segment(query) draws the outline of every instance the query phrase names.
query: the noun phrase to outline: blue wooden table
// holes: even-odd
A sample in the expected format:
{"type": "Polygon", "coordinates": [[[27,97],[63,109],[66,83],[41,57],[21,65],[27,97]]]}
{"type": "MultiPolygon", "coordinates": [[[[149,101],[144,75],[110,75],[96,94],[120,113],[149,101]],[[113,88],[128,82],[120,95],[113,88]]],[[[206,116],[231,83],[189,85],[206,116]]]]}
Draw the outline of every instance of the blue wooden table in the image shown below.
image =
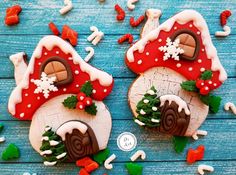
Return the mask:
{"type": "Polygon", "coordinates": [[[138,140],[137,149],[143,149],[147,154],[147,160],[139,162],[144,166],[144,174],[150,175],[159,174],[174,174],[187,175],[196,174],[198,164],[205,164],[212,165],[215,169],[213,174],[222,175],[236,175],[236,117],[232,114],[223,110],[223,104],[229,101],[236,103],[236,21],[236,0],[214,0],[210,1],[202,0],[164,0],[160,1],[156,0],[140,0],[133,12],[127,12],[127,16],[124,22],[118,23],[115,19],[115,15],[114,6],[117,2],[121,5],[126,8],[126,0],[108,0],[104,3],[101,3],[97,0],[79,0],[73,1],[73,10],[65,16],[61,16],[58,11],[63,5],[63,0],[35,0],[13,1],[6,0],[0,2],[0,120],[5,126],[4,131],[0,134],[6,136],[6,142],[0,145],[0,154],[9,143],[14,143],[21,149],[21,158],[8,162],[0,160],[0,175],[22,174],[25,172],[35,173],[44,175],[49,174],[78,174],[79,168],[74,165],[69,163],[61,164],[55,167],[45,167],[42,163],[42,158],[31,147],[28,140],[28,136],[30,121],[19,121],[11,117],[7,110],[7,104],[10,93],[15,86],[13,65],[9,60],[9,55],[22,51],[26,52],[30,57],[39,40],[46,35],[51,34],[47,26],[50,21],[55,22],[60,29],[64,24],[68,24],[79,33],[79,45],[75,48],[81,56],[85,57],[86,53],[83,48],[91,45],[86,39],[90,33],[89,27],[95,25],[105,33],[105,37],[99,45],[95,47],[95,56],[91,62],[95,67],[100,68],[112,74],[115,78],[115,84],[113,92],[105,101],[112,114],[113,122],[113,127],[109,145],[111,152],[116,154],[117,158],[114,163],[114,167],[110,172],[102,168],[92,174],[102,175],[105,172],[112,175],[123,175],[128,174],[123,165],[130,160],[128,159],[133,152],[123,152],[119,150],[116,144],[116,140],[119,134],[125,131],[131,132],[135,134],[138,140]],[[185,9],[194,9],[200,12],[205,18],[208,23],[213,42],[218,50],[219,57],[229,76],[224,85],[214,93],[224,98],[219,113],[215,115],[209,115],[206,121],[201,128],[208,131],[209,134],[205,137],[190,143],[182,154],[176,154],[173,149],[171,137],[144,130],[132,121],[132,115],[127,104],[127,91],[130,85],[134,80],[136,76],[128,70],[124,63],[124,55],[129,46],[125,44],[121,45],[117,45],[117,39],[122,35],[129,32],[133,34],[138,40],[140,28],[134,29],[129,26],[129,20],[130,16],[138,16],[144,13],[147,8],[157,8],[162,10],[163,14],[161,18],[161,23],[173,15],[178,12],[185,9]],[[231,36],[224,38],[215,38],[214,32],[221,29],[219,22],[219,13],[226,9],[232,9],[233,15],[228,22],[232,30],[231,36]],[[20,16],[20,24],[13,27],[6,27],[4,24],[5,9],[10,6],[19,3],[24,8],[20,16]],[[202,143],[206,148],[204,160],[198,162],[191,166],[186,164],[186,150],[191,147],[195,148],[202,143]]]}

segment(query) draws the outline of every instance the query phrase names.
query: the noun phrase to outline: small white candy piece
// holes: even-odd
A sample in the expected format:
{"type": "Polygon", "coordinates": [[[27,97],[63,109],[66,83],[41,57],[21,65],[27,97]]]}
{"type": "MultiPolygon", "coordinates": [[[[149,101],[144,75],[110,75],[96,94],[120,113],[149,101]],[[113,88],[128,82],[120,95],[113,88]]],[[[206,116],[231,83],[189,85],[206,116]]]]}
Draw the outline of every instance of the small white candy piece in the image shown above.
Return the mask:
{"type": "Polygon", "coordinates": [[[148,90],[147,93],[150,95],[154,95],[156,93],[152,90],[148,90]]]}
{"type": "Polygon", "coordinates": [[[103,37],[104,35],[104,33],[98,30],[98,28],[94,26],[91,26],[90,29],[93,33],[86,39],[90,42],[91,42],[91,40],[93,45],[97,45],[103,37]]]}
{"type": "Polygon", "coordinates": [[[207,131],[201,130],[197,130],[192,136],[192,137],[194,140],[198,140],[198,135],[205,136],[208,134],[207,131]]]}
{"type": "Polygon", "coordinates": [[[227,112],[228,111],[231,109],[234,115],[235,114],[236,116],[236,107],[233,103],[229,102],[225,104],[224,108],[227,112]]]}
{"type": "Polygon", "coordinates": [[[137,119],[135,119],[134,122],[141,126],[144,126],[146,124],[137,119]]]}
{"type": "Polygon", "coordinates": [[[225,25],[223,28],[224,31],[219,31],[215,32],[215,36],[221,37],[225,37],[229,35],[231,32],[231,28],[230,27],[225,25]]]}
{"type": "Polygon", "coordinates": [[[131,161],[135,162],[133,161],[136,161],[140,156],[142,160],[145,160],[146,158],[146,154],[143,150],[139,150],[130,157],[131,161]]]}
{"type": "Polygon", "coordinates": [[[84,60],[85,62],[89,62],[90,60],[94,55],[94,49],[91,47],[87,47],[84,49],[88,52],[89,52],[87,56],[86,56],[84,60]]]}
{"type": "Polygon", "coordinates": [[[214,170],[214,168],[213,167],[208,165],[202,165],[204,164],[198,166],[198,172],[200,175],[204,175],[204,171],[206,171],[213,172],[214,170]]]}
{"type": "Polygon", "coordinates": [[[129,10],[134,10],[135,8],[134,2],[135,3],[139,1],[140,0],[128,0],[127,2],[127,6],[129,10]]]}
{"type": "Polygon", "coordinates": [[[3,136],[1,137],[0,138],[0,143],[6,142],[5,141],[5,137],[3,136]]]}
{"type": "Polygon", "coordinates": [[[140,111],[140,114],[145,115],[146,113],[142,108],[140,111]]]}
{"type": "Polygon", "coordinates": [[[65,6],[61,9],[59,10],[61,11],[59,11],[61,15],[63,15],[69,12],[73,7],[72,1],[70,0],[64,0],[64,2],[65,6]]]}
{"type": "Polygon", "coordinates": [[[151,121],[154,123],[160,123],[160,120],[152,118],[151,121]]]}
{"type": "Polygon", "coordinates": [[[47,166],[52,166],[56,165],[57,161],[52,162],[44,161],[44,165],[47,166]]]}
{"type": "Polygon", "coordinates": [[[104,167],[109,170],[113,168],[113,164],[112,166],[111,162],[116,159],[116,155],[114,154],[113,154],[108,158],[106,159],[104,163],[104,167]]]}

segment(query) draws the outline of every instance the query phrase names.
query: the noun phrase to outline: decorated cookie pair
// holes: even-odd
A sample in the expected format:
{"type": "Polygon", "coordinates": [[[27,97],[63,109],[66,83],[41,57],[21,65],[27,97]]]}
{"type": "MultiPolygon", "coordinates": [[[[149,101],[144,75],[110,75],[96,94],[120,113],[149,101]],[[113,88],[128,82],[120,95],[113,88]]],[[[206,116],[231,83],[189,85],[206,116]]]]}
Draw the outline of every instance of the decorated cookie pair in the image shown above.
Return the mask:
{"type": "MultiPolygon", "coordinates": [[[[15,77],[17,85],[10,96],[8,106],[9,112],[15,117],[21,120],[32,120],[29,135],[30,142],[34,149],[43,156],[45,165],[54,165],[58,162],[66,160],[76,161],[83,157],[92,155],[107,147],[111,129],[111,115],[102,100],[110,94],[114,82],[112,76],[91,66],[83,60],[69,43],[56,36],[46,36],[41,40],[36,48],[28,65],[26,63],[23,54],[11,58],[15,66],[15,77]]],[[[140,40],[130,47],[126,54],[125,61],[128,67],[139,76],[130,87],[128,95],[129,104],[134,116],[134,121],[142,126],[158,130],[163,133],[179,136],[192,136],[206,119],[209,109],[216,113],[219,106],[220,98],[211,95],[211,91],[219,87],[227,79],[227,75],[219,60],[216,50],[212,43],[206,22],[200,14],[192,10],[186,10],[174,16],[159,26],[158,18],[162,12],[152,9],[147,11],[148,19],[142,31],[140,40]]]]}

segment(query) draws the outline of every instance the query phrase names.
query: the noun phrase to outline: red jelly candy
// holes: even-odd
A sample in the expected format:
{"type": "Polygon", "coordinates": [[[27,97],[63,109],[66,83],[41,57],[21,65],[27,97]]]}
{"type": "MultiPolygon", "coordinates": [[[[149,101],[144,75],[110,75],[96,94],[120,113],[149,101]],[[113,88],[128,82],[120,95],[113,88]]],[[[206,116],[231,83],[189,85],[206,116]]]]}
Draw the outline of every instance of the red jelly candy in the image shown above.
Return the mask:
{"type": "Polygon", "coordinates": [[[53,34],[58,36],[59,34],[60,36],[60,32],[57,27],[53,22],[50,22],[48,25],[53,34]]]}
{"type": "Polygon", "coordinates": [[[187,162],[190,164],[194,163],[199,160],[202,160],[204,156],[205,147],[203,145],[199,145],[201,146],[198,146],[196,150],[195,150],[191,148],[188,150],[187,157],[187,162]]]}
{"type": "Polygon", "coordinates": [[[124,35],[120,38],[118,39],[118,43],[121,44],[126,41],[128,41],[129,45],[130,44],[133,42],[133,38],[132,34],[126,34],[124,35]]]}
{"type": "Polygon", "coordinates": [[[115,5],[115,9],[117,13],[116,19],[119,21],[123,21],[125,19],[125,15],[126,15],[124,10],[117,4],[115,5]]]}
{"type": "Polygon", "coordinates": [[[76,165],[79,167],[84,167],[93,163],[95,162],[89,157],[85,157],[81,159],[76,161],[76,165]]]}
{"type": "Polygon", "coordinates": [[[5,20],[5,24],[10,26],[13,25],[18,24],[19,22],[19,16],[18,16],[19,14],[22,10],[21,6],[17,5],[7,8],[6,13],[5,20]]]}
{"type": "Polygon", "coordinates": [[[95,170],[98,169],[99,165],[98,163],[94,162],[84,167],[87,172],[90,173],[95,170]]]}
{"type": "Polygon", "coordinates": [[[131,17],[130,20],[130,25],[133,27],[137,27],[138,26],[144,21],[145,17],[143,14],[142,16],[141,16],[135,21],[134,17],[131,17]]]}
{"type": "Polygon", "coordinates": [[[84,168],[82,169],[81,169],[78,175],[90,175],[84,168]]]}
{"type": "Polygon", "coordinates": [[[72,44],[70,45],[76,46],[77,44],[78,37],[78,33],[70,28],[69,26],[65,25],[64,24],[62,31],[62,39],[67,40],[72,44]]]}

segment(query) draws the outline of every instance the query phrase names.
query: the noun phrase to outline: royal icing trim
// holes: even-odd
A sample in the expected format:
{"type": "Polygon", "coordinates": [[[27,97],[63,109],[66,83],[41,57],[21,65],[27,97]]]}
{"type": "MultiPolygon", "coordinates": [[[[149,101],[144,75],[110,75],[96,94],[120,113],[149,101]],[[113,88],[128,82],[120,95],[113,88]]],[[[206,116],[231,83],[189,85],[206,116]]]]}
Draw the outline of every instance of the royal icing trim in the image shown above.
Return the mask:
{"type": "Polygon", "coordinates": [[[138,50],[140,54],[144,51],[146,44],[150,42],[148,41],[153,41],[157,39],[159,35],[160,31],[162,31],[169,32],[172,28],[176,22],[183,25],[191,21],[193,21],[193,23],[198,29],[201,33],[201,37],[203,42],[204,47],[205,45],[205,50],[207,54],[208,59],[212,60],[211,70],[214,71],[218,71],[220,72],[219,77],[219,81],[224,82],[227,78],[227,74],[220,62],[219,58],[217,55],[217,51],[212,42],[207,25],[205,21],[202,16],[197,12],[193,10],[185,10],[176,15],[169,19],[154,30],[150,32],[132,46],[127,52],[127,59],[130,63],[134,62],[134,52],[138,50]]]}

